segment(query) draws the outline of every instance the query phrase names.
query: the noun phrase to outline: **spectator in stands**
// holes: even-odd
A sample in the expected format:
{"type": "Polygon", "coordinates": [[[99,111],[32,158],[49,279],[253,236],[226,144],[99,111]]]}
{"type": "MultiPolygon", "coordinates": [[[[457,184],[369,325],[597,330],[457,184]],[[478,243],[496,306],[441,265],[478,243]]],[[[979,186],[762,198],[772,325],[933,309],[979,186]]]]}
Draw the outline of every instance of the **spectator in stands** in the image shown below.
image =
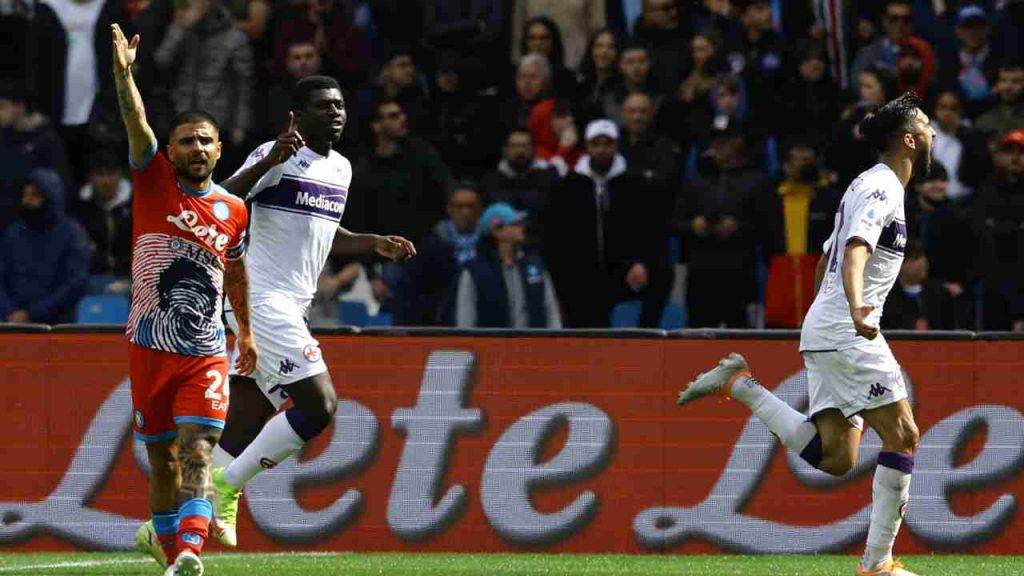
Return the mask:
{"type": "Polygon", "coordinates": [[[86,286],[89,261],[89,249],[87,237],[78,224],[65,216],[65,202],[62,180],[53,170],[37,169],[31,172],[23,186],[18,218],[8,228],[0,241],[0,319],[6,322],[23,323],[65,323],[73,320],[75,306],[86,286]]]}
{"type": "Polygon", "coordinates": [[[469,59],[473,66],[485,71],[481,84],[488,87],[494,86],[500,79],[492,73],[508,63],[506,28],[507,22],[505,3],[501,0],[474,0],[467,2],[460,0],[436,0],[422,3],[425,43],[437,53],[440,59],[458,57],[469,59]]]}
{"type": "Polygon", "coordinates": [[[562,323],[554,287],[543,260],[538,252],[525,246],[526,213],[519,211],[504,203],[496,203],[489,206],[481,216],[478,226],[479,239],[475,257],[467,262],[459,277],[456,300],[456,326],[463,328],[543,328],[562,329],[562,323]]]}
{"type": "Polygon", "coordinates": [[[606,327],[609,323],[609,314],[614,302],[628,297],[642,299],[641,326],[657,327],[672,281],[672,272],[668,262],[667,219],[670,203],[658,190],[627,174],[627,160],[618,152],[619,132],[615,124],[607,119],[590,122],[585,132],[587,154],[580,158],[573,173],[565,178],[560,189],[551,196],[545,227],[545,249],[557,290],[561,296],[566,324],[572,327],[606,327]]]}
{"type": "Polygon", "coordinates": [[[896,285],[886,298],[881,323],[883,329],[891,329],[924,331],[950,328],[942,314],[945,298],[941,287],[938,282],[929,277],[929,260],[920,241],[912,240],[907,245],[906,254],[899,273],[896,285]]]}
{"type": "Polygon", "coordinates": [[[982,237],[975,221],[974,209],[970,199],[952,199],[949,194],[951,182],[944,167],[936,161],[927,175],[917,178],[913,186],[913,196],[908,200],[906,214],[911,235],[921,239],[929,262],[930,276],[939,288],[942,299],[933,299],[932,303],[941,322],[931,322],[931,328],[974,330],[974,285],[980,276],[978,268],[982,254],[982,237]]]}
{"type": "MultiPolygon", "coordinates": [[[[375,144],[357,160],[354,167],[353,188],[349,194],[346,217],[353,230],[399,231],[404,236],[418,243],[444,213],[445,196],[450,180],[450,172],[434,146],[420,137],[411,135],[406,116],[398,102],[384,99],[375,104],[371,125],[375,144]]],[[[374,295],[384,310],[391,313],[397,325],[411,325],[412,303],[408,263],[385,263],[379,272],[374,267],[368,271],[374,295]]]]}
{"type": "Polygon", "coordinates": [[[486,174],[480,182],[480,190],[486,202],[506,202],[516,209],[535,215],[529,222],[530,226],[539,228],[547,203],[552,192],[558,184],[558,173],[544,160],[536,156],[532,136],[528,130],[516,129],[509,132],[504,143],[502,158],[495,170],[486,174]]]}
{"type": "Polygon", "coordinates": [[[669,139],[654,132],[653,126],[655,117],[654,103],[649,95],[639,92],[627,96],[622,106],[621,115],[621,126],[622,139],[619,145],[620,152],[626,160],[627,170],[630,174],[654,186],[665,189],[665,194],[671,195],[677,186],[681,175],[679,162],[680,158],[679,148],[669,139]]]}
{"type": "Polygon", "coordinates": [[[907,91],[912,91],[919,94],[921,98],[927,101],[931,101],[935,98],[932,93],[935,77],[934,62],[932,68],[928,66],[927,56],[919,45],[908,43],[901,48],[897,57],[896,72],[898,93],[903,93],[907,91]]]}
{"type": "Polygon", "coordinates": [[[830,129],[838,118],[841,110],[841,92],[835,81],[828,76],[828,60],[822,47],[816,41],[805,41],[798,45],[795,55],[796,65],[796,75],[785,82],[780,91],[780,111],[776,120],[773,124],[775,130],[783,137],[789,137],[813,143],[816,147],[824,148],[828,141],[830,129]]]}
{"type": "MultiPolygon", "coordinates": [[[[721,40],[720,45],[724,48],[738,45],[742,41],[743,33],[743,28],[738,19],[738,12],[736,4],[731,0],[703,0],[692,4],[697,4],[691,16],[693,29],[699,31],[716,30],[721,40]]],[[[730,50],[722,50],[727,53],[730,50]]],[[[731,72],[737,72],[734,68],[731,72]]]]}
{"type": "Polygon", "coordinates": [[[368,40],[362,29],[354,24],[353,3],[342,0],[293,0],[281,8],[276,8],[273,17],[276,22],[273,33],[273,55],[275,72],[280,76],[286,69],[289,48],[294,44],[308,42],[313,44],[324,60],[324,70],[338,80],[345,89],[354,90],[367,79],[367,71],[370,67],[370,48],[368,40]]]}
{"type": "MultiPolygon", "coordinates": [[[[541,21],[546,21],[545,26],[554,31],[548,41],[557,40],[556,50],[552,52],[539,52],[551,58],[552,69],[556,71],[567,66],[576,66],[582,59],[587,41],[592,35],[606,26],[605,0],[573,0],[554,2],[547,0],[514,0],[512,27],[513,41],[512,60],[517,60],[523,55],[537,50],[530,43],[531,25],[541,21]]],[[[564,97],[569,95],[559,93],[564,97]]]]}
{"type": "Polygon", "coordinates": [[[29,109],[29,93],[21,83],[5,83],[0,89],[0,233],[14,217],[21,198],[20,182],[35,168],[49,168],[60,174],[65,182],[69,181],[66,156],[63,143],[46,117],[29,109]]]}
{"type": "Polygon", "coordinates": [[[464,266],[476,257],[480,231],[478,224],[482,210],[483,202],[480,194],[472,182],[464,181],[457,183],[449,194],[447,204],[447,218],[438,222],[430,233],[417,245],[418,255],[412,262],[410,272],[413,300],[412,323],[419,325],[450,325],[454,323],[454,303],[458,277],[464,266]]]}
{"type": "Polygon", "coordinates": [[[527,54],[520,61],[516,71],[515,82],[515,94],[500,105],[499,120],[502,129],[506,132],[514,128],[527,125],[533,107],[542,100],[547,98],[550,93],[551,69],[546,58],[538,54],[527,54]]]}
{"type": "Polygon", "coordinates": [[[626,97],[635,93],[643,93],[649,96],[657,108],[663,97],[654,87],[651,74],[650,59],[647,48],[640,44],[632,44],[624,47],[621,53],[619,61],[619,69],[621,80],[612,91],[605,95],[601,111],[603,116],[617,122],[621,120],[621,106],[626,97]]]}
{"type": "Polygon", "coordinates": [[[125,160],[115,152],[101,150],[91,155],[88,183],[80,189],[72,211],[75,218],[84,227],[92,245],[92,257],[89,272],[95,274],[127,277],[131,270],[132,218],[131,205],[132,189],[131,182],[124,177],[125,160]]]}
{"type": "Polygon", "coordinates": [[[684,257],[688,263],[688,280],[687,295],[691,327],[748,327],[747,305],[754,301],[756,293],[754,280],[755,248],[759,234],[756,225],[758,218],[758,204],[771,196],[765,188],[768,178],[763,172],[750,168],[744,135],[734,131],[723,131],[715,134],[699,162],[701,177],[697,180],[686,183],[676,205],[677,228],[682,230],[684,257]]]}
{"type": "Polygon", "coordinates": [[[877,162],[877,151],[865,141],[858,128],[860,121],[869,113],[895,97],[895,79],[886,71],[875,69],[867,69],[858,74],[857,92],[859,100],[847,108],[833,128],[831,141],[826,154],[827,165],[836,172],[838,181],[849,182],[858,174],[877,162]]]}
{"type": "Polygon", "coordinates": [[[252,125],[252,95],[255,66],[249,38],[241,31],[231,27],[227,10],[213,0],[193,0],[177,7],[172,21],[154,55],[155,64],[165,73],[175,75],[171,96],[176,111],[201,108],[213,115],[221,128],[221,139],[225,146],[218,168],[230,174],[244,158],[244,147],[252,125]]]}
{"type": "Polygon", "coordinates": [[[292,110],[292,91],[296,82],[300,79],[307,76],[318,75],[322,73],[322,61],[320,53],[313,42],[301,41],[288,46],[285,63],[286,77],[270,86],[266,101],[266,112],[263,118],[257,120],[258,124],[263,124],[261,138],[266,140],[275,139],[277,135],[286,131],[289,121],[288,112],[292,110]]]}
{"type": "Polygon", "coordinates": [[[584,151],[579,142],[579,136],[573,113],[567,101],[548,99],[536,105],[530,115],[528,127],[533,139],[537,156],[550,164],[563,176],[570,171],[584,151]]]}
{"type": "Polygon", "coordinates": [[[959,93],[951,90],[940,93],[936,100],[932,123],[936,133],[933,145],[933,159],[944,167],[949,176],[947,194],[950,199],[957,199],[969,195],[985,176],[990,168],[989,153],[983,136],[971,128],[962,118],[962,105],[959,93]]]}
{"type": "Polygon", "coordinates": [[[884,34],[873,42],[859,50],[853,63],[853,73],[857,74],[870,68],[877,68],[896,73],[898,57],[908,46],[914,47],[922,62],[922,71],[925,76],[930,77],[934,75],[935,65],[935,54],[928,42],[914,34],[912,8],[910,0],[889,0],[885,5],[883,19],[884,34]]]}
{"type": "Polygon", "coordinates": [[[767,121],[760,110],[755,109],[742,79],[735,75],[721,75],[714,80],[712,92],[707,102],[695,103],[688,114],[686,138],[693,142],[697,153],[702,153],[713,134],[726,130],[731,130],[744,133],[747,138],[747,149],[751,161],[763,161],[765,144],[768,133],[767,121]]]}
{"type": "Polygon", "coordinates": [[[603,114],[603,107],[605,100],[615,89],[622,80],[618,67],[619,55],[618,42],[614,33],[607,28],[595,34],[591,39],[579,67],[577,78],[577,90],[581,116],[585,121],[589,121],[603,114]]]}
{"type": "Polygon", "coordinates": [[[763,214],[760,224],[767,240],[766,244],[771,253],[793,255],[820,254],[825,240],[831,235],[834,225],[834,218],[842,193],[835,189],[821,165],[815,148],[807,143],[798,141],[790,144],[782,162],[782,176],[763,214]]]}
{"type": "Polygon", "coordinates": [[[349,199],[350,206],[359,217],[359,225],[353,228],[379,230],[383,233],[401,232],[405,236],[416,241],[423,237],[444,213],[445,197],[451,174],[433,145],[412,133],[404,111],[398,102],[385,99],[375,103],[371,126],[374,139],[374,145],[357,160],[354,169],[354,187],[349,199]]]}
{"type": "Polygon", "coordinates": [[[1024,233],[1024,130],[1015,130],[1002,137],[993,156],[994,171],[992,177],[983,188],[979,196],[989,255],[984,278],[986,292],[984,306],[986,329],[1024,331],[1024,233]]]}
{"type": "Polygon", "coordinates": [[[419,134],[429,134],[433,128],[433,119],[430,114],[430,104],[424,83],[410,47],[400,47],[393,50],[382,66],[374,84],[359,91],[356,98],[356,120],[362,121],[373,116],[375,103],[381,100],[392,100],[398,103],[404,112],[410,129],[419,134]]]}
{"type": "Polygon", "coordinates": [[[670,92],[678,86],[690,47],[687,37],[689,32],[681,25],[677,0],[643,0],[641,14],[635,25],[634,41],[646,48],[652,61],[652,75],[659,90],[670,92]]]}
{"type": "Polygon", "coordinates": [[[956,44],[950,49],[940,52],[939,71],[941,89],[957,90],[964,101],[967,116],[974,119],[990,101],[998,71],[999,55],[995,54],[989,41],[989,29],[987,12],[981,7],[971,4],[960,8],[956,17],[956,44]]]}
{"type": "Polygon", "coordinates": [[[976,128],[991,138],[996,138],[1010,131],[1024,129],[1024,65],[1019,61],[1005,63],[999,66],[998,79],[993,93],[999,98],[994,107],[979,117],[975,123],[976,128]]]}
{"type": "Polygon", "coordinates": [[[107,71],[111,57],[110,26],[119,21],[130,39],[133,32],[118,0],[56,0],[48,2],[37,2],[33,29],[33,63],[35,86],[34,103],[42,113],[53,121],[68,149],[73,182],[81,182],[85,176],[87,155],[96,139],[109,144],[122,143],[124,134],[117,111],[116,96],[112,78],[107,71]]]}
{"type": "Polygon", "coordinates": [[[693,37],[690,42],[690,54],[682,82],[676,84],[666,98],[659,113],[660,124],[666,126],[665,133],[674,139],[681,145],[688,146],[696,135],[690,124],[694,110],[703,110],[707,105],[715,78],[726,69],[719,55],[720,47],[720,37],[714,29],[705,29],[693,37]]]}
{"type": "Polygon", "coordinates": [[[451,167],[458,177],[478,177],[493,164],[497,156],[498,138],[488,120],[494,112],[488,110],[484,100],[479,97],[475,75],[468,73],[468,63],[463,59],[453,56],[446,56],[438,65],[435,80],[436,89],[431,104],[432,123],[435,127],[431,139],[447,165],[451,167]]]}
{"type": "Polygon", "coordinates": [[[533,18],[527,22],[524,35],[521,40],[521,53],[525,55],[536,54],[545,58],[549,66],[551,75],[551,85],[554,95],[564,98],[573,98],[575,94],[575,77],[565,64],[564,51],[560,29],[551,19],[543,16],[533,18]]]}
{"type": "Polygon", "coordinates": [[[734,72],[740,74],[747,82],[751,101],[757,104],[763,114],[773,110],[776,104],[776,91],[782,87],[787,64],[785,60],[786,47],[784,39],[773,29],[772,0],[741,0],[738,4],[743,34],[728,57],[734,72]]]}

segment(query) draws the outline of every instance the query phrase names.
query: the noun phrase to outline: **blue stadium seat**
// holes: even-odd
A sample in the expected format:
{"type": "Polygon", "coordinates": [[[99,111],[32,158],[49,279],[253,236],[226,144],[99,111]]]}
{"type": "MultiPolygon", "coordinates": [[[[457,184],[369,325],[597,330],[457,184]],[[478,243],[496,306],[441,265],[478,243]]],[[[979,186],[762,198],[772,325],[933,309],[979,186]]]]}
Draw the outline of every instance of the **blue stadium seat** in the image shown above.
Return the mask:
{"type": "Polygon", "coordinates": [[[638,325],[641,312],[641,302],[638,300],[625,300],[616,304],[613,309],[611,315],[611,328],[632,328],[638,325]]]}
{"type": "MultiPolygon", "coordinates": [[[[642,303],[638,300],[625,300],[616,304],[611,313],[611,328],[633,328],[638,326],[641,313],[642,303]]],[[[667,330],[680,329],[684,327],[684,312],[680,306],[672,302],[667,302],[662,312],[659,328],[667,330]]]]}
{"type": "Polygon", "coordinates": [[[660,328],[666,330],[675,330],[684,328],[684,314],[682,309],[679,305],[672,302],[667,302],[661,316],[660,323],[660,328]]]}
{"type": "Polygon", "coordinates": [[[340,301],[337,308],[339,321],[343,324],[353,326],[362,327],[367,325],[370,317],[366,306],[363,302],[355,301],[340,301]]]}
{"type": "Polygon", "coordinates": [[[76,311],[76,322],[82,324],[123,324],[127,322],[129,311],[129,298],[124,295],[92,295],[84,297],[78,304],[76,311]]]}
{"type": "Polygon", "coordinates": [[[372,315],[368,317],[366,326],[380,326],[384,327],[391,326],[393,321],[392,313],[380,311],[377,315],[372,315]]]}

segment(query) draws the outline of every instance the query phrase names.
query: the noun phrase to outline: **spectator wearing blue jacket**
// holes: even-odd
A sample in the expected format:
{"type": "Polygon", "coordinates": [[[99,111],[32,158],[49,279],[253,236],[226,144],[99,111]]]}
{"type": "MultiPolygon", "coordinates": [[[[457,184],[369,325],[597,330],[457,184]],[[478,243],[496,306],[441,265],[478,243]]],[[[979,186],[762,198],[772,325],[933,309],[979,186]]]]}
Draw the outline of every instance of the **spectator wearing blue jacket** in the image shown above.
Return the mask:
{"type": "Polygon", "coordinates": [[[73,320],[75,305],[85,290],[90,259],[89,244],[85,233],[79,224],[65,216],[63,184],[59,175],[50,169],[34,169],[22,187],[18,218],[11,223],[0,242],[0,319],[9,322],[61,323],[73,320]]]}
{"type": "Polygon", "coordinates": [[[562,325],[553,285],[542,259],[534,252],[524,249],[526,212],[517,211],[508,204],[499,202],[488,206],[479,220],[480,239],[475,257],[466,264],[458,283],[456,302],[456,325],[461,328],[476,327],[499,328],[549,328],[560,329],[562,325]]]}

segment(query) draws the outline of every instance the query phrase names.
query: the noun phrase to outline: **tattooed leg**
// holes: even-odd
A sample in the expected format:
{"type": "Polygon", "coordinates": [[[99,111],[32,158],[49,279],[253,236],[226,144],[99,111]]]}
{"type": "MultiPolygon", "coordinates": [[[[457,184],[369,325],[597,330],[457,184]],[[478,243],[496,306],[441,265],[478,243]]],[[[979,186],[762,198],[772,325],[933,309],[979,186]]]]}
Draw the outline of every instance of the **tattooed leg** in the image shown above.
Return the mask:
{"type": "Polygon", "coordinates": [[[179,512],[180,522],[177,537],[177,543],[181,550],[188,550],[198,555],[201,551],[209,533],[209,525],[212,515],[212,505],[210,500],[213,493],[211,467],[213,447],[217,444],[220,434],[219,429],[197,424],[179,424],[178,429],[178,458],[180,465],[182,479],[180,489],[182,503],[179,512]]]}

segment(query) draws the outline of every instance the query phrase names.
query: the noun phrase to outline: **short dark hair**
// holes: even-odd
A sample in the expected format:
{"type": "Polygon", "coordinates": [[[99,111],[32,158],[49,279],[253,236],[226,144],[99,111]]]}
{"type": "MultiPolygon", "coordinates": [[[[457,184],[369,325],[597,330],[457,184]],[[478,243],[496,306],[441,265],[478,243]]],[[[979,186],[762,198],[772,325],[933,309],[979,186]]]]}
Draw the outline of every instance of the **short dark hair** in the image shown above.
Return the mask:
{"type": "Polygon", "coordinates": [[[877,150],[882,151],[886,150],[895,137],[906,131],[916,116],[915,112],[921,105],[920,99],[914,91],[908,91],[897,98],[880,107],[876,112],[867,114],[859,125],[860,131],[867,141],[877,150]]]}
{"type": "Polygon", "coordinates": [[[219,134],[220,126],[216,118],[210,113],[204,110],[198,109],[189,109],[181,112],[175,115],[169,127],[168,135],[173,134],[177,127],[186,124],[205,122],[212,125],[219,134]]]}
{"type": "Polygon", "coordinates": [[[506,144],[512,136],[516,134],[525,134],[529,136],[532,143],[533,139],[533,135],[529,128],[525,126],[516,126],[509,130],[506,134],[505,139],[506,144]]]}
{"type": "Polygon", "coordinates": [[[398,105],[399,107],[404,109],[396,99],[386,97],[382,97],[375,100],[373,104],[372,121],[378,121],[382,119],[380,113],[381,108],[387,105],[392,104],[398,105]]]}
{"type": "Polygon", "coordinates": [[[468,179],[460,179],[453,182],[447,192],[447,201],[451,201],[455,193],[462,191],[468,191],[472,192],[482,199],[483,195],[477,182],[474,180],[466,178],[468,179]]]}
{"type": "Polygon", "coordinates": [[[24,82],[16,80],[0,82],[0,99],[2,99],[17,103],[28,105],[31,99],[30,92],[28,85],[24,82]]]}
{"type": "Polygon", "coordinates": [[[314,75],[305,77],[297,81],[292,91],[292,109],[299,110],[306,108],[311,93],[318,90],[341,89],[340,84],[333,78],[329,76],[314,75]]]}
{"type": "Polygon", "coordinates": [[[1012,59],[1008,59],[1001,62],[998,68],[998,73],[1007,72],[1013,72],[1017,71],[1024,70],[1024,61],[1012,59]]]}

